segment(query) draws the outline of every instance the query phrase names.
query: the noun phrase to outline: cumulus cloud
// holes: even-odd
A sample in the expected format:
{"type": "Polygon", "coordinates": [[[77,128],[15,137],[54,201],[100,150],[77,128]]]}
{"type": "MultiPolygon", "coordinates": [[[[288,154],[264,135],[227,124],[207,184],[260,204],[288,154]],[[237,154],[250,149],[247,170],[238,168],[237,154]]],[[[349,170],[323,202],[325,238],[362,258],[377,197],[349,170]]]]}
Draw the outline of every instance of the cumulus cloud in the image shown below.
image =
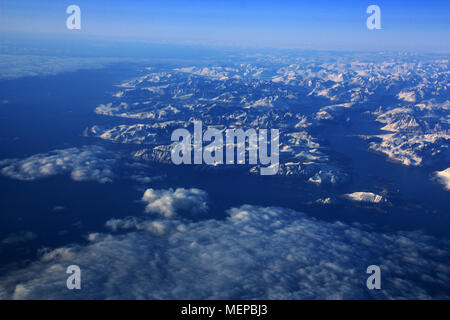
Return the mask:
{"type": "Polygon", "coordinates": [[[442,171],[438,171],[434,172],[434,177],[439,183],[443,185],[446,190],[450,190],[450,168],[448,168],[442,171]]]}
{"type": "Polygon", "coordinates": [[[365,226],[321,221],[288,209],[245,205],[228,211],[228,218],[224,220],[206,220],[195,222],[167,218],[163,221],[141,220],[133,218],[110,220],[107,225],[119,233],[91,235],[89,244],[64,247],[48,252],[39,260],[24,269],[15,271],[0,278],[0,298],[41,299],[53,298],[120,299],[290,299],[389,298],[449,298],[450,271],[448,267],[450,243],[416,232],[379,233],[365,226]],[[73,264],[79,265],[82,270],[82,290],[67,291],[65,267],[73,264]],[[366,267],[373,264],[380,265],[382,272],[382,290],[366,290],[366,267]],[[165,232],[154,232],[162,228],[165,232]]]}
{"type": "Polygon", "coordinates": [[[141,200],[146,203],[145,211],[148,213],[156,213],[168,217],[175,215],[177,211],[186,211],[194,214],[203,213],[208,210],[207,201],[207,193],[202,190],[194,188],[186,189],[182,188],[163,190],[156,190],[151,188],[146,190],[141,200]]]}
{"type": "Polygon", "coordinates": [[[57,150],[46,153],[34,155],[24,159],[9,159],[0,161],[1,173],[6,176],[15,179],[27,181],[31,181],[56,175],[69,174],[74,181],[96,181],[102,183],[112,182],[113,176],[112,166],[116,163],[117,156],[101,147],[97,146],[84,146],[79,148],[73,148],[57,150]]]}

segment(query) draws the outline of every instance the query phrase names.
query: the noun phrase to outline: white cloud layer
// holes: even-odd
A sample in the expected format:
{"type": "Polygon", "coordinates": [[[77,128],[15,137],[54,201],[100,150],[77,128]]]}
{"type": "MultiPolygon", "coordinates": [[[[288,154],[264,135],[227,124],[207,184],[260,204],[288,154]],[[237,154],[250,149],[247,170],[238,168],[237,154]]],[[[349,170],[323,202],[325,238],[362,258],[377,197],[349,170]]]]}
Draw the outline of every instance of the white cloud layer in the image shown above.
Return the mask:
{"type": "Polygon", "coordinates": [[[150,188],[146,190],[141,200],[146,203],[145,211],[148,213],[156,213],[168,217],[174,216],[177,211],[186,211],[193,214],[203,213],[208,210],[207,201],[207,193],[202,190],[194,188],[186,189],[182,188],[163,190],[155,190],[150,188]]]}
{"type": "Polygon", "coordinates": [[[31,181],[56,175],[69,174],[74,181],[96,181],[102,183],[111,182],[114,176],[112,168],[118,158],[114,154],[98,146],[84,146],[79,148],[73,148],[57,150],[46,153],[34,155],[24,159],[9,159],[0,161],[1,174],[14,179],[27,181],[31,181]]]}
{"type": "Polygon", "coordinates": [[[14,79],[27,76],[32,76],[55,75],[64,72],[73,72],[82,69],[99,69],[105,67],[107,64],[121,61],[121,59],[113,58],[78,58],[62,57],[38,55],[25,55],[21,54],[17,55],[5,54],[0,54],[0,79],[14,79]]]}
{"type": "Polygon", "coordinates": [[[291,299],[390,298],[449,298],[450,271],[448,267],[450,243],[416,232],[380,233],[364,226],[320,221],[289,209],[258,207],[246,205],[228,210],[228,218],[224,220],[209,220],[193,222],[170,219],[154,222],[149,216],[142,220],[132,218],[110,220],[107,225],[120,233],[89,235],[90,244],[65,247],[48,252],[38,261],[23,269],[15,271],[0,278],[0,299],[46,299],[50,298],[123,299],[291,299]],[[382,290],[370,291],[366,289],[366,268],[373,264],[380,265],[382,272],[382,290]],[[82,289],[71,291],[66,289],[66,267],[73,264],[80,265],[82,272],[82,289]]]}

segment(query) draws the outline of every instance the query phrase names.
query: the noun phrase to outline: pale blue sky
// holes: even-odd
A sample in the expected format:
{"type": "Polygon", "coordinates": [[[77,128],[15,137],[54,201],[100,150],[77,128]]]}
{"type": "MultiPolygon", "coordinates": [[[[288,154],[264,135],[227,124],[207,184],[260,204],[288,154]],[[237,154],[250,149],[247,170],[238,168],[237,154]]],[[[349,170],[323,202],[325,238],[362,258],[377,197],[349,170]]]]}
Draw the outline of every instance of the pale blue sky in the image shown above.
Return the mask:
{"type": "Polygon", "coordinates": [[[314,1],[218,0],[166,0],[162,1],[112,0],[73,0],[69,1],[57,0],[0,0],[0,32],[5,33],[16,32],[37,34],[58,34],[70,36],[99,36],[103,38],[132,39],[161,43],[290,48],[356,50],[404,50],[449,51],[450,1],[398,1],[394,0],[384,1],[332,1],[318,0],[314,1]],[[65,26],[67,16],[66,9],[69,4],[78,4],[82,12],[82,31],[68,31],[65,26]],[[367,30],[366,25],[367,14],[366,9],[369,4],[377,4],[381,9],[382,30],[367,30]]]}

